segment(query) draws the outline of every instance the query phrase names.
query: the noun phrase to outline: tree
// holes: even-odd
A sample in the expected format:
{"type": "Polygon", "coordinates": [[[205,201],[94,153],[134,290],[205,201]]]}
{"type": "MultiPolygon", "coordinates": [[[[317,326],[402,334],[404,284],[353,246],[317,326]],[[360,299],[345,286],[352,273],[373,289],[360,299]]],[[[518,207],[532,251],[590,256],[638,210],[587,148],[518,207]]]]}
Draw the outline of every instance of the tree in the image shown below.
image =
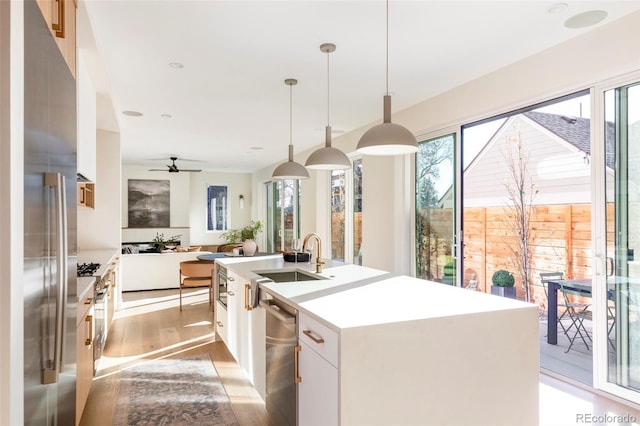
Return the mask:
{"type": "MultiPolygon", "coordinates": [[[[432,226],[431,214],[432,210],[440,208],[439,203],[443,194],[439,194],[435,185],[440,176],[440,165],[445,161],[453,161],[453,153],[454,137],[446,136],[420,143],[418,152],[416,156],[416,204],[417,208],[416,227],[416,259],[416,272],[418,277],[429,279],[436,278],[437,259],[440,252],[447,251],[445,244],[450,239],[439,236],[432,226]]],[[[450,254],[450,244],[448,250],[450,254]]]]}
{"type": "Polygon", "coordinates": [[[519,129],[515,126],[512,134],[507,134],[505,143],[506,148],[503,154],[508,170],[504,185],[507,191],[509,202],[505,208],[505,222],[514,240],[506,242],[514,256],[515,265],[522,280],[525,301],[530,302],[530,286],[532,279],[531,259],[532,255],[531,244],[531,218],[535,212],[534,199],[538,192],[528,170],[529,155],[524,149],[519,129]]]}

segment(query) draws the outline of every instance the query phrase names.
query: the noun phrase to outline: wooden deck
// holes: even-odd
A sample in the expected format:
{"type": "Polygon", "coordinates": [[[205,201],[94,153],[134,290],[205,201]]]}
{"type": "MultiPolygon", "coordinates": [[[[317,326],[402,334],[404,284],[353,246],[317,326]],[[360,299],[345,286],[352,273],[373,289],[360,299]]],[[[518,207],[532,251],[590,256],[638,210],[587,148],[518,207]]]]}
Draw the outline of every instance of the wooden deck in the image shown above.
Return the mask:
{"type": "Polygon", "coordinates": [[[547,323],[546,318],[541,318],[539,325],[540,357],[540,365],[541,369],[545,369],[570,378],[585,384],[589,386],[593,386],[592,348],[590,343],[588,351],[581,339],[576,341],[568,352],[565,352],[569,346],[569,340],[561,330],[558,334],[558,344],[554,345],[548,344],[546,336],[547,332],[547,323]]]}

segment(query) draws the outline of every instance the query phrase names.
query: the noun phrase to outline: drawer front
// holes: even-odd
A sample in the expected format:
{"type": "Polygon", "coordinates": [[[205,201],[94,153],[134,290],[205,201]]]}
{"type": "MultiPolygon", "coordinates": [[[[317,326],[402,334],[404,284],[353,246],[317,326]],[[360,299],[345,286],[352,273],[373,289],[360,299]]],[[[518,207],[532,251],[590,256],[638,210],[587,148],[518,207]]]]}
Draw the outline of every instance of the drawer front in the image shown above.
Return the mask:
{"type": "Polygon", "coordinates": [[[338,351],[339,337],[337,332],[316,320],[302,313],[299,313],[298,336],[299,341],[303,342],[335,367],[338,368],[338,351]]]}

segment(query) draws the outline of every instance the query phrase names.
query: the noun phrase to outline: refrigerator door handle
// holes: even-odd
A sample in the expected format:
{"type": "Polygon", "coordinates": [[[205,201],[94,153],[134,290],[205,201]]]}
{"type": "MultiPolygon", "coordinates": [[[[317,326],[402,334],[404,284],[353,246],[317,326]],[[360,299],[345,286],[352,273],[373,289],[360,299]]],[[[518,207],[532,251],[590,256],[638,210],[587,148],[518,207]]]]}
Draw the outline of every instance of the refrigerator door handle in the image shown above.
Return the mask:
{"type": "Polygon", "coordinates": [[[67,273],[67,228],[66,205],[65,177],[59,173],[45,173],[44,181],[45,187],[53,189],[55,202],[56,232],[56,276],[55,325],[54,348],[53,360],[48,360],[43,369],[42,380],[43,384],[57,383],[59,375],[61,371],[64,333],[64,312],[66,303],[68,274],[67,273]]]}

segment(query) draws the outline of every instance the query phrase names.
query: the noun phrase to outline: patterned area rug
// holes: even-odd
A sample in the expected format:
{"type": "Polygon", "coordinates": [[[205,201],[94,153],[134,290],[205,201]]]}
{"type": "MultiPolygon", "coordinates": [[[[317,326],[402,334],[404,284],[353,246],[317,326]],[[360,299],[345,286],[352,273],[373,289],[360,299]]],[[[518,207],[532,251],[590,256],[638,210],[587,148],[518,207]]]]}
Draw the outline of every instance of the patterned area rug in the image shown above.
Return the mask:
{"type": "Polygon", "coordinates": [[[122,371],[113,426],[143,426],[220,425],[239,425],[236,418],[227,395],[208,354],[203,354],[177,359],[160,359],[142,363],[122,371]]]}

